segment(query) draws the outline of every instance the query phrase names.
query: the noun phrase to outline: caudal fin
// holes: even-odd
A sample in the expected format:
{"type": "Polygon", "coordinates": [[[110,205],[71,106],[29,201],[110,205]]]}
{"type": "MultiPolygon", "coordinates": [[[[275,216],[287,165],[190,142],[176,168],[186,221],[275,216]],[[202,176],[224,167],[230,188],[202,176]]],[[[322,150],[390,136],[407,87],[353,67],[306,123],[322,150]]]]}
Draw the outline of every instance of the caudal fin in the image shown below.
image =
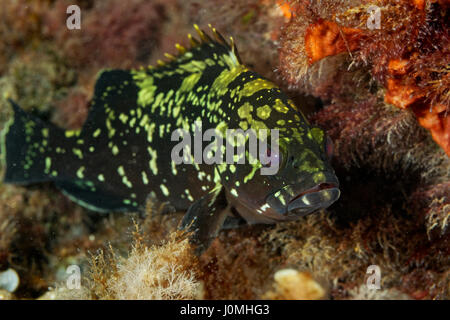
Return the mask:
{"type": "Polygon", "coordinates": [[[44,122],[38,118],[26,112],[11,100],[9,100],[12,106],[14,112],[14,116],[6,125],[2,132],[1,139],[1,152],[3,164],[6,169],[4,177],[4,183],[26,184],[51,180],[55,173],[52,169],[51,164],[51,158],[45,155],[49,154],[50,136],[62,136],[64,131],[49,123],[44,122]]]}

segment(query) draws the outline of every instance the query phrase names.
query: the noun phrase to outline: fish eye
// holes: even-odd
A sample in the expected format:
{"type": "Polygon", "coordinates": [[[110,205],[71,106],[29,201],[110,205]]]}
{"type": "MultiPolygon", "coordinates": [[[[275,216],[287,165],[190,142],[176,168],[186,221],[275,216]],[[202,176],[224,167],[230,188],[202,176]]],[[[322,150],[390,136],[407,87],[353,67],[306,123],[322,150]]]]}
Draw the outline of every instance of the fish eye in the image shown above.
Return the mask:
{"type": "Polygon", "coordinates": [[[333,156],[334,152],[334,145],[332,140],[327,134],[327,138],[325,144],[325,152],[329,160],[331,160],[333,156]]]}

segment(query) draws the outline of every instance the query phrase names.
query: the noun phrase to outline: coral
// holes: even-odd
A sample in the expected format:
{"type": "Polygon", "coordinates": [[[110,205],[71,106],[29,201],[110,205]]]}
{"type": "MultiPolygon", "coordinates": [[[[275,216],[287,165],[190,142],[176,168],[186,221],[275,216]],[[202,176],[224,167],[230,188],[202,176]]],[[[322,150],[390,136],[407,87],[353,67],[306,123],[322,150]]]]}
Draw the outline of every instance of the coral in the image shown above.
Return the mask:
{"type": "Polygon", "coordinates": [[[447,181],[432,185],[421,187],[414,191],[410,198],[411,199],[410,203],[411,211],[416,212],[422,212],[424,213],[422,217],[425,221],[424,222],[429,239],[434,239],[442,237],[448,233],[450,199],[450,183],[447,181]]]}
{"type": "MultiPolygon", "coordinates": [[[[10,117],[10,107],[5,98],[13,98],[25,109],[33,111],[63,127],[73,129],[81,125],[86,115],[95,77],[101,67],[125,67],[145,63],[160,37],[158,33],[165,15],[162,3],[138,1],[125,5],[118,1],[113,1],[98,3],[94,6],[87,1],[78,2],[83,12],[83,33],[69,32],[65,26],[67,1],[23,1],[19,0],[3,5],[0,9],[0,32],[3,41],[0,45],[0,88],[2,96],[0,100],[0,128],[10,117]],[[128,19],[117,29],[116,22],[128,19]],[[102,50],[103,58],[99,59],[99,54],[97,49],[102,50]],[[117,50],[118,44],[123,49],[117,50]]],[[[29,298],[38,296],[52,284],[65,276],[65,268],[71,264],[84,265],[87,261],[87,251],[104,247],[104,239],[112,239],[112,244],[120,251],[129,239],[126,231],[131,221],[129,217],[91,215],[70,202],[55,189],[48,186],[41,191],[31,188],[25,188],[2,185],[0,191],[0,270],[13,266],[18,272],[22,281],[16,296],[29,298]]]]}
{"type": "Polygon", "coordinates": [[[224,35],[233,36],[238,46],[239,53],[243,61],[253,70],[271,79],[276,79],[274,72],[276,65],[276,53],[277,43],[279,36],[279,31],[285,20],[281,6],[274,0],[250,0],[210,1],[188,0],[186,6],[190,17],[196,17],[187,22],[190,24],[197,23],[203,27],[210,23],[224,35]],[[197,12],[203,12],[199,16],[197,12]]]}
{"type": "MultiPolygon", "coordinates": [[[[277,82],[306,114],[312,123],[325,129],[335,143],[333,164],[341,183],[341,199],[328,210],[293,222],[269,226],[247,226],[234,230],[224,230],[205,253],[197,259],[184,238],[173,237],[182,214],[149,203],[146,215],[100,214],[85,210],[69,201],[50,185],[23,187],[0,185],[0,271],[12,268],[18,272],[21,283],[14,295],[0,290],[0,299],[29,298],[55,299],[181,298],[229,299],[306,298],[304,286],[316,289],[314,298],[349,299],[449,299],[449,189],[450,160],[445,154],[448,129],[449,82],[448,63],[448,1],[328,0],[162,1],[74,1],[82,8],[82,30],[67,30],[65,24],[67,0],[38,1],[16,0],[0,6],[0,89],[2,97],[11,97],[27,110],[34,111],[63,127],[74,129],[80,127],[86,116],[97,73],[103,68],[129,68],[156,62],[165,52],[174,53],[174,43],[187,44],[186,34],[192,31],[192,22],[204,27],[210,22],[225,36],[233,35],[243,61],[252,69],[277,82]],[[67,266],[79,265],[84,275],[81,291],[64,287],[67,266]],[[369,291],[365,286],[367,266],[377,264],[381,271],[381,290],[369,291]],[[381,30],[367,28],[368,9],[373,3],[381,8],[381,30]],[[321,103],[303,98],[304,93],[320,98],[321,103]],[[133,221],[140,225],[141,231],[137,237],[133,221]]],[[[10,116],[9,104],[0,99],[0,128],[10,116]]]]}
{"type": "Polygon", "coordinates": [[[266,293],[263,298],[278,300],[315,300],[322,299],[325,295],[325,290],[315,281],[311,277],[308,273],[304,273],[293,269],[284,269],[276,272],[274,276],[275,284],[275,289],[266,293]]]}
{"type": "Polygon", "coordinates": [[[373,99],[368,101],[357,102],[353,105],[341,104],[330,105],[315,114],[311,119],[325,129],[335,142],[335,160],[346,168],[367,166],[385,173],[393,173],[401,171],[418,172],[420,179],[429,182],[435,179],[445,179],[449,169],[449,161],[443,152],[439,150],[432,144],[425,131],[418,126],[410,112],[404,112],[373,99]]]}
{"type": "Polygon", "coordinates": [[[326,57],[348,52],[352,60],[352,65],[371,65],[371,77],[386,88],[384,101],[402,109],[409,108],[414,112],[421,126],[429,130],[433,139],[450,155],[450,120],[448,113],[450,106],[448,61],[450,42],[448,23],[448,4],[430,0],[419,5],[408,0],[400,2],[386,0],[380,1],[349,1],[342,5],[342,1],[327,0],[319,6],[307,0],[292,2],[302,4],[285,30],[280,51],[281,73],[293,85],[303,85],[317,69],[310,67],[326,57]],[[381,29],[368,28],[368,22],[371,18],[368,12],[370,5],[380,6],[381,18],[381,29]]]}
{"type": "Polygon", "coordinates": [[[103,299],[192,299],[202,297],[201,285],[197,278],[196,262],[191,248],[187,239],[182,240],[177,239],[180,235],[172,234],[171,239],[162,245],[149,247],[145,245],[137,238],[127,258],[117,256],[111,252],[108,260],[102,252],[92,259],[91,272],[91,290],[96,298],[103,299]]]}
{"type": "Polygon", "coordinates": [[[159,33],[165,18],[165,9],[162,2],[135,0],[124,3],[123,1],[112,0],[108,1],[95,2],[92,7],[83,9],[82,30],[70,30],[65,27],[66,16],[66,9],[71,2],[59,0],[44,18],[43,32],[48,36],[53,37],[56,44],[60,46],[73,67],[99,69],[104,67],[113,68],[129,68],[146,62],[150,55],[153,48],[157,46],[160,37],[159,33]]]}
{"type": "Polygon", "coordinates": [[[61,214],[61,201],[58,205],[58,200],[67,201],[58,195],[52,197],[44,190],[40,191],[34,190],[27,191],[23,188],[2,185],[0,188],[0,217],[6,217],[13,222],[15,231],[9,240],[8,252],[9,258],[2,263],[13,268],[18,272],[21,283],[16,295],[21,296],[23,287],[32,288],[35,293],[48,287],[41,281],[45,271],[41,268],[47,263],[47,253],[53,245],[52,240],[54,233],[53,226],[48,223],[54,219],[53,214],[61,214]]]}
{"type": "MultiPolygon", "coordinates": [[[[334,162],[339,177],[344,177],[341,181],[342,196],[337,206],[348,212],[351,208],[368,211],[384,203],[391,203],[401,210],[405,209],[416,217],[418,223],[424,224],[428,232],[440,230],[437,234],[444,237],[447,232],[449,195],[448,179],[450,170],[450,162],[442,150],[436,148],[424,130],[420,128],[411,113],[401,111],[380,102],[367,101],[351,105],[330,105],[314,115],[314,121],[326,129],[335,142],[335,155],[334,162]]],[[[344,215],[350,217],[349,212],[344,215]]]]}
{"type": "Polygon", "coordinates": [[[410,300],[411,298],[407,295],[394,289],[388,290],[380,290],[368,289],[366,285],[362,285],[356,288],[349,291],[350,296],[352,300],[410,300]]]}
{"type": "Polygon", "coordinates": [[[76,89],[71,89],[65,97],[56,101],[56,107],[58,111],[54,114],[53,120],[55,123],[68,129],[77,129],[81,127],[87,117],[88,111],[88,94],[82,91],[82,89],[74,88],[76,89]]]}
{"type": "Polygon", "coordinates": [[[88,300],[91,298],[90,293],[86,288],[82,287],[79,289],[70,289],[63,287],[61,287],[56,289],[48,291],[38,298],[38,300],[88,300]]]}
{"type": "Polygon", "coordinates": [[[162,37],[161,33],[171,2],[134,0],[126,3],[122,1],[113,0],[80,4],[83,14],[81,30],[69,30],[65,25],[67,15],[65,10],[72,2],[63,0],[55,2],[43,17],[41,31],[44,36],[52,40],[52,45],[57,48],[70,68],[77,71],[76,86],[70,89],[67,95],[56,100],[57,112],[53,119],[57,123],[71,129],[79,128],[86,118],[88,109],[88,102],[91,97],[98,72],[106,68],[127,68],[136,67],[148,64],[154,49],[159,47],[159,43],[162,37]]]}
{"type": "Polygon", "coordinates": [[[40,300],[75,300],[98,299],[143,299],[147,300],[174,299],[200,299],[203,295],[202,283],[198,279],[199,271],[196,257],[185,235],[178,231],[174,231],[159,241],[157,245],[148,245],[144,231],[150,222],[146,218],[142,223],[140,232],[135,221],[135,230],[132,234],[133,243],[130,250],[125,250],[121,254],[116,246],[111,245],[105,249],[100,249],[94,254],[90,254],[87,274],[81,282],[81,288],[69,289],[64,282],[59,282],[54,289],[49,290],[39,297],[40,300]]]}
{"type": "Polygon", "coordinates": [[[13,269],[8,269],[8,270],[1,272],[0,273],[0,288],[6,290],[10,292],[14,292],[17,288],[19,285],[20,280],[18,275],[16,271],[13,269]]]}
{"type": "Polygon", "coordinates": [[[113,291],[116,299],[192,299],[196,297],[200,288],[199,283],[195,281],[192,271],[188,271],[190,266],[184,266],[180,259],[187,259],[179,256],[185,254],[180,251],[185,249],[175,249],[169,245],[159,250],[155,249],[146,250],[138,253],[139,248],[134,248],[126,263],[122,264],[119,268],[117,278],[110,283],[110,290],[113,291]],[[171,256],[174,262],[167,262],[161,255],[171,256]],[[154,266],[154,270],[148,270],[149,265],[154,266]]]}
{"type": "Polygon", "coordinates": [[[3,270],[6,266],[11,258],[11,254],[10,249],[11,243],[15,235],[16,229],[15,222],[13,218],[3,213],[0,217],[0,270],[3,270]]]}
{"type": "Polygon", "coordinates": [[[82,267],[87,263],[87,251],[105,248],[105,240],[109,239],[111,244],[121,251],[130,240],[131,236],[127,231],[132,225],[130,216],[108,216],[104,217],[89,213],[74,204],[54,189],[48,186],[43,188],[26,188],[7,185],[0,185],[0,235],[1,269],[14,268],[20,276],[20,286],[15,293],[17,297],[24,298],[37,297],[47,290],[50,284],[60,281],[66,276],[65,270],[68,265],[76,264],[82,267]]]}
{"type": "MultiPolygon", "coordinates": [[[[417,13],[416,9],[407,10],[384,1],[370,1],[362,5],[360,1],[323,1],[320,6],[308,1],[299,1],[300,7],[284,31],[280,51],[280,72],[292,87],[323,99],[325,106],[311,117],[312,122],[324,128],[335,143],[333,165],[341,182],[341,199],[330,209],[333,219],[324,226],[320,223],[308,227],[315,230],[313,235],[302,235],[300,239],[308,239],[300,248],[298,238],[290,244],[281,246],[288,252],[296,252],[287,260],[303,266],[306,262],[314,276],[335,279],[331,291],[331,296],[345,298],[353,286],[360,287],[365,267],[377,260],[384,276],[382,290],[395,288],[415,298],[446,297],[448,284],[442,273],[448,263],[447,259],[449,187],[450,162],[444,151],[436,148],[427,132],[418,125],[423,125],[413,104],[395,105],[409,110],[400,110],[388,104],[391,91],[385,89],[389,79],[398,79],[418,72],[408,68],[415,63],[437,65],[447,61],[444,47],[429,48],[425,40],[412,34],[415,28],[428,28],[434,37],[447,37],[439,30],[440,18],[434,21],[438,27],[433,31],[429,22],[420,25],[420,20],[409,24],[405,22],[417,13]],[[362,22],[368,19],[366,8],[371,4],[386,5],[383,10],[385,29],[369,31],[362,22]],[[406,63],[392,62],[409,47],[420,51],[424,60],[415,60],[416,56],[405,55],[414,60],[406,63]],[[319,42],[322,51],[309,51],[305,42],[309,32],[317,37],[309,43],[319,42]],[[335,240],[327,240],[322,227],[337,232],[335,240]],[[396,32],[383,33],[393,25],[398,23],[396,32]],[[322,29],[322,33],[313,33],[309,28],[322,29]],[[402,240],[402,231],[412,236],[402,240]],[[433,288],[431,283],[440,282],[441,286],[433,288]],[[325,257],[334,261],[332,266],[325,257]],[[334,241],[340,243],[337,250],[334,241]],[[339,25],[339,34],[334,28],[339,25]]],[[[445,98],[445,92],[423,87],[424,92],[438,104],[445,98]]],[[[444,74],[436,73],[435,83],[440,86],[445,80],[444,74]]],[[[417,80],[430,76],[427,67],[420,67],[423,73],[417,80]]],[[[429,105],[420,109],[429,111],[429,105]]]]}
{"type": "MultiPolygon", "coordinates": [[[[427,214],[427,230],[429,235],[432,231],[433,232],[435,228],[442,236],[446,232],[449,223],[450,213],[450,204],[445,202],[448,198],[442,197],[443,198],[433,200],[430,205],[430,210],[427,214]]],[[[444,188],[450,188],[449,184],[445,185],[444,184],[444,188]]]]}
{"type": "Polygon", "coordinates": [[[0,301],[3,300],[14,300],[15,298],[15,296],[11,293],[5,290],[1,290],[0,288],[0,301]]]}
{"type": "MultiPolygon", "coordinates": [[[[42,113],[48,112],[53,101],[63,96],[66,90],[65,88],[73,83],[75,79],[73,71],[68,69],[62,60],[53,52],[48,49],[43,48],[42,50],[38,50],[27,53],[13,59],[9,64],[4,76],[0,81],[0,86],[2,90],[2,96],[11,98],[18,102],[24,109],[29,110],[33,108],[37,108],[42,113]],[[40,63],[32,63],[37,60],[40,63]]],[[[1,109],[5,109],[6,102],[2,101],[1,109]]]]}
{"type": "Polygon", "coordinates": [[[281,10],[283,15],[287,20],[291,19],[293,11],[290,5],[286,1],[282,0],[277,0],[277,4],[281,10]]]}
{"type": "Polygon", "coordinates": [[[274,229],[266,232],[261,240],[267,246],[269,251],[281,251],[282,264],[292,266],[309,272],[316,279],[329,285],[330,297],[334,299],[344,299],[348,297],[350,290],[365,283],[367,266],[375,264],[381,268],[381,290],[395,289],[414,296],[416,291],[422,292],[421,298],[444,297],[449,283],[441,274],[448,264],[446,243],[435,243],[434,247],[427,244],[427,236],[420,224],[416,223],[412,217],[396,214],[393,210],[385,209],[372,216],[366,215],[349,224],[345,224],[334,213],[331,217],[324,214],[318,214],[307,217],[301,221],[278,226],[274,229]],[[423,282],[425,275],[431,276],[435,280],[441,278],[442,284],[438,289],[432,286],[433,280],[423,282]],[[421,250],[426,251],[418,255],[421,250]]]}
{"type": "Polygon", "coordinates": [[[42,225],[33,223],[31,216],[38,217],[43,220],[43,210],[45,213],[45,207],[52,205],[47,197],[42,197],[41,192],[30,192],[27,198],[26,191],[22,188],[17,188],[9,186],[1,186],[0,216],[9,218],[14,224],[15,232],[9,241],[8,251],[9,256],[8,260],[3,262],[6,266],[13,267],[19,274],[21,281],[21,286],[31,286],[37,288],[40,286],[38,273],[39,266],[45,263],[45,255],[46,245],[45,236],[46,231],[42,225]],[[31,243],[30,239],[34,240],[31,243]]]}
{"type": "Polygon", "coordinates": [[[357,39],[359,39],[361,34],[360,30],[353,28],[340,28],[338,24],[334,22],[324,20],[320,20],[312,24],[307,28],[305,36],[305,50],[308,57],[308,63],[312,64],[325,57],[335,55],[339,53],[344,52],[347,50],[354,51],[357,47],[357,39]]]}
{"type": "Polygon", "coordinates": [[[4,72],[6,67],[8,66],[8,62],[17,52],[21,52],[29,48],[34,48],[42,42],[42,37],[40,30],[44,13],[48,10],[49,4],[49,0],[36,0],[34,1],[20,0],[18,1],[12,1],[4,2],[0,8],[0,37],[2,41],[0,44],[0,75],[4,72]]]}
{"type": "MultiPolygon", "coordinates": [[[[403,291],[408,292],[411,297],[415,299],[426,299],[431,296],[435,299],[448,300],[450,292],[450,273],[448,269],[438,274],[431,272],[424,272],[418,269],[406,275],[402,279],[404,283],[403,291]],[[416,284],[418,282],[422,283],[422,287],[417,287],[416,284]]],[[[448,249],[448,242],[447,244],[446,244],[448,249]]]]}
{"type": "Polygon", "coordinates": [[[204,284],[205,299],[261,299],[262,295],[267,291],[272,284],[271,278],[276,268],[280,262],[279,258],[271,252],[264,249],[264,245],[258,240],[258,236],[261,232],[261,225],[254,228],[243,228],[239,230],[226,232],[221,232],[219,238],[215,240],[204,254],[200,258],[200,268],[202,272],[201,278],[204,284]]]}

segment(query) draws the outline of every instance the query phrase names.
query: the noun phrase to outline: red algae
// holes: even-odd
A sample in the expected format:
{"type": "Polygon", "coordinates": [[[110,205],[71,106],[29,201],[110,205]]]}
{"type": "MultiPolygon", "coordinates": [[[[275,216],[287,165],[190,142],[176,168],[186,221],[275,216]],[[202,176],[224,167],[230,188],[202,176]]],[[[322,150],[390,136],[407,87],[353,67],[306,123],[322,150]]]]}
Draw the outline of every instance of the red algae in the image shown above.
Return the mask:
{"type": "MultiPolygon", "coordinates": [[[[413,1],[405,0],[400,4],[394,1],[361,1],[356,5],[344,9],[338,8],[338,1],[328,1],[329,6],[328,19],[322,19],[326,14],[307,1],[300,1],[304,9],[299,11],[299,23],[307,15],[313,17],[306,29],[298,37],[304,37],[304,40],[289,39],[289,35],[284,35],[288,45],[298,42],[298,53],[304,52],[309,64],[313,64],[326,57],[346,52],[350,54],[355,64],[370,64],[372,77],[386,88],[384,99],[386,103],[390,103],[401,109],[411,109],[416,116],[420,125],[429,130],[434,140],[450,156],[450,128],[449,112],[450,108],[449,83],[449,52],[450,42],[448,22],[448,3],[440,1],[413,1]],[[367,12],[368,5],[373,5],[380,9],[380,29],[368,28],[367,20],[371,18],[367,12]]],[[[280,58],[289,63],[289,58],[284,56],[288,53],[282,47],[280,58]]],[[[289,69],[281,72],[289,77],[289,69]]],[[[308,67],[297,63],[302,70],[308,67]]],[[[290,68],[290,64],[285,65],[290,68]]]]}

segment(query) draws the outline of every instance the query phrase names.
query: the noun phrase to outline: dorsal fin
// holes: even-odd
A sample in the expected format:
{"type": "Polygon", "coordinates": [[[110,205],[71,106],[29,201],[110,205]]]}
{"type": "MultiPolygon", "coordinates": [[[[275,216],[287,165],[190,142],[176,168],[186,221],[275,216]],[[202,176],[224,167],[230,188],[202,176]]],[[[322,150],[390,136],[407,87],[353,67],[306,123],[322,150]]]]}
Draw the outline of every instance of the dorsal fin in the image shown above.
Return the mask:
{"type": "MultiPolygon", "coordinates": [[[[198,24],[194,24],[194,28],[199,36],[200,40],[194,37],[190,34],[188,34],[188,38],[190,43],[190,48],[188,49],[181,45],[176,42],[175,46],[179,54],[175,56],[166,52],[164,55],[167,59],[167,61],[157,60],[157,67],[163,67],[172,62],[177,60],[180,57],[195,48],[197,48],[205,44],[208,44],[214,46],[220,46],[224,48],[229,52],[229,56],[232,62],[236,65],[243,64],[238,53],[233,37],[230,37],[230,42],[227,41],[216,29],[209,24],[208,25],[212,32],[213,37],[209,36],[206,32],[199,28],[198,24]]],[[[229,63],[229,61],[225,61],[223,62],[229,63]]]]}
{"type": "Polygon", "coordinates": [[[211,30],[214,37],[214,39],[213,39],[206,33],[201,29],[199,28],[197,24],[193,24],[196,31],[200,37],[203,43],[213,43],[215,42],[220,44],[226,47],[232,52],[236,59],[241,65],[243,63],[242,62],[239,56],[233,37],[230,36],[230,43],[228,43],[222,35],[218,32],[216,28],[212,27],[212,25],[208,23],[208,26],[211,30]]]}

